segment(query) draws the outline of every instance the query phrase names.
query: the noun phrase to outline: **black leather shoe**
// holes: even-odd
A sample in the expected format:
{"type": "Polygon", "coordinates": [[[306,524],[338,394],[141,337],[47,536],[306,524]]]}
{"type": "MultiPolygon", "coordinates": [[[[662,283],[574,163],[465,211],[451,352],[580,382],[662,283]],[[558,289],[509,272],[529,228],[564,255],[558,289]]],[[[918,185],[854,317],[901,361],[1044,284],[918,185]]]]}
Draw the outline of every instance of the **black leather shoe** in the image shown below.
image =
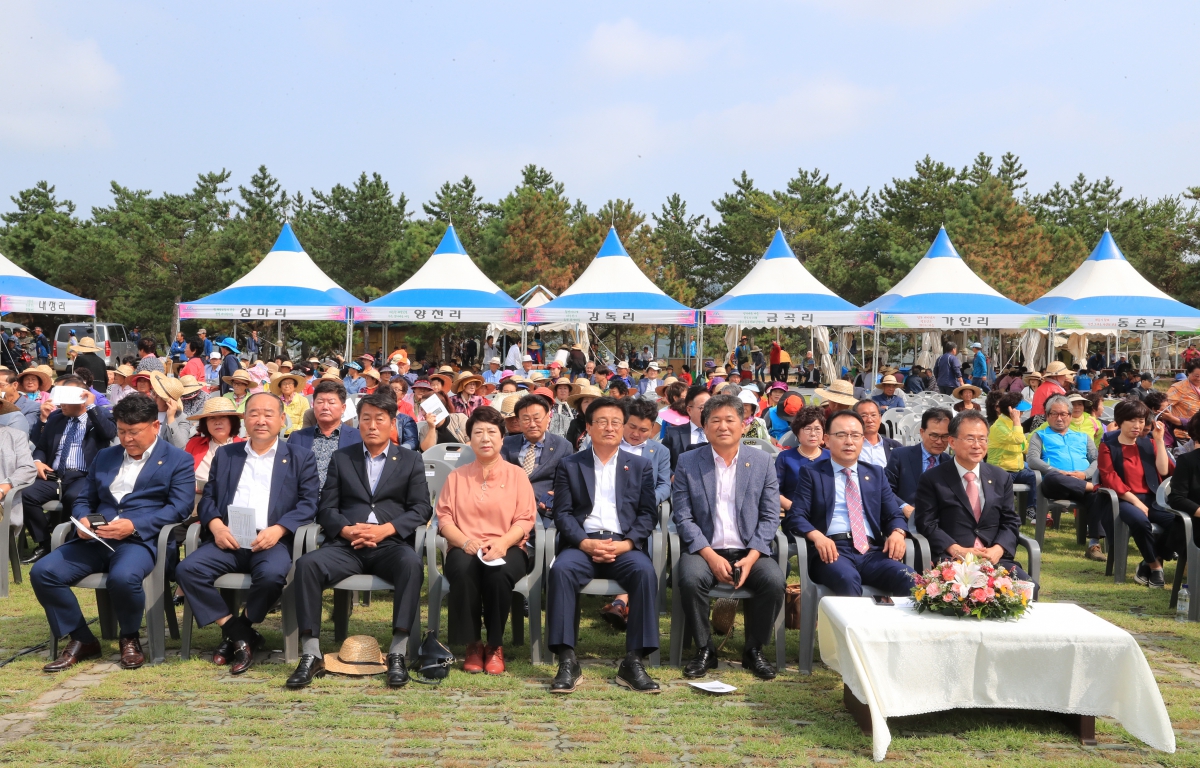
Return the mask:
{"type": "Polygon", "coordinates": [[[701,678],[705,676],[709,670],[718,668],[718,660],[716,649],[711,646],[706,646],[700,650],[694,658],[686,664],[683,669],[683,673],[685,677],[693,679],[701,678]]]}
{"type": "Polygon", "coordinates": [[[299,689],[307,687],[314,679],[325,676],[325,667],[323,659],[312,655],[305,654],[301,656],[297,668],[287,680],[285,686],[290,689],[299,689]]]}
{"type": "Polygon", "coordinates": [[[772,680],[777,676],[777,672],[774,666],[769,663],[763,654],[760,646],[756,648],[749,648],[744,651],[742,659],[742,664],[744,669],[751,672],[760,679],[765,680],[772,680]]]}
{"type": "Polygon", "coordinates": [[[242,674],[250,668],[253,662],[253,655],[254,651],[250,645],[245,640],[237,640],[233,645],[233,654],[230,660],[231,674],[236,675],[242,674]]]}
{"type": "Polygon", "coordinates": [[[661,692],[660,686],[647,674],[642,657],[630,653],[620,664],[616,679],[617,684],[637,692],[656,694],[661,692]]]}
{"type": "Polygon", "coordinates": [[[212,660],[215,665],[222,666],[228,664],[233,655],[234,649],[234,642],[231,638],[224,637],[214,652],[212,660]]]}
{"type": "Polygon", "coordinates": [[[387,657],[387,684],[389,688],[400,688],[405,686],[410,680],[410,676],[406,666],[405,656],[400,654],[389,654],[387,657]]]}
{"type": "Polygon", "coordinates": [[[43,546],[39,546],[31,553],[29,557],[20,562],[24,565],[31,565],[35,563],[43,557],[49,554],[49,548],[43,546]]]}
{"type": "Polygon", "coordinates": [[[574,692],[582,676],[581,667],[575,659],[561,661],[557,672],[550,686],[550,693],[565,694],[574,692]]]}

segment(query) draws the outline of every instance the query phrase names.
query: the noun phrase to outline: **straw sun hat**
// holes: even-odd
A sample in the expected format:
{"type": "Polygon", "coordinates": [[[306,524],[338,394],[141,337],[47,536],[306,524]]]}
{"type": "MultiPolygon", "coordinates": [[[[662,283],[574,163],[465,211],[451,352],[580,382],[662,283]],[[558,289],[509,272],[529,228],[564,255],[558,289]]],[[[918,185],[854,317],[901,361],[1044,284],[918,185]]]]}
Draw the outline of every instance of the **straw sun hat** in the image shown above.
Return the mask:
{"type": "Polygon", "coordinates": [[[180,380],[169,377],[162,373],[157,371],[150,372],[150,380],[152,391],[165,400],[180,400],[184,392],[184,385],[180,380]]]}
{"type": "Polygon", "coordinates": [[[78,344],[70,346],[70,350],[77,353],[90,353],[103,354],[101,349],[96,346],[95,340],[91,337],[83,337],[78,344]]]}
{"type": "Polygon", "coordinates": [[[850,382],[843,379],[839,379],[832,382],[828,388],[816,388],[815,394],[826,400],[843,405],[853,405],[859,401],[854,395],[854,390],[853,386],[850,382]]]}
{"type": "Polygon", "coordinates": [[[388,669],[378,642],[373,636],[357,635],[345,638],[337,654],[325,656],[325,667],[328,672],[339,674],[357,676],[367,676],[383,673],[388,669]]]}
{"type": "Polygon", "coordinates": [[[203,409],[200,413],[187,417],[189,421],[198,421],[211,416],[226,416],[238,418],[243,418],[243,414],[238,411],[236,406],[229,399],[221,397],[214,397],[205,401],[203,409]]]}
{"type": "Polygon", "coordinates": [[[603,392],[597,387],[586,383],[579,391],[569,396],[567,400],[571,407],[578,410],[579,401],[585,398],[598,398],[603,396],[603,392]]]}

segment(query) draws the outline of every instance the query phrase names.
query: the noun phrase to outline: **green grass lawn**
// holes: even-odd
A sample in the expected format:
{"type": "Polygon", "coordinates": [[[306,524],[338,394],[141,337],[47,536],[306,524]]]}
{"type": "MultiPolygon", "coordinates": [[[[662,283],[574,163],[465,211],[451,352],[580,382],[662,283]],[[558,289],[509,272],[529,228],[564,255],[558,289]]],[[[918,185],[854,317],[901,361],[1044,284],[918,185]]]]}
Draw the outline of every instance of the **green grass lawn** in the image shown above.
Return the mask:
{"type": "MultiPolygon", "coordinates": [[[[739,687],[735,694],[714,698],[686,687],[677,668],[651,669],[665,690],[658,696],[635,695],[610,683],[625,640],[598,619],[599,600],[585,599],[579,654],[585,665],[585,679],[576,695],[554,698],[545,691],[554,668],[529,664],[527,647],[506,647],[510,672],[503,677],[471,676],[456,670],[440,688],[411,684],[401,691],[386,690],[380,678],[326,677],[300,693],[282,688],[292,666],[267,659],[239,679],[199,658],[180,662],[177,641],[169,641],[166,665],[90,676],[108,667],[93,661],[60,676],[42,674],[46,653],[28,655],[0,669],[0,727],[32,711],[47,713],[20,732],[0,730],[0,765],[115,766],[175,765],[218,766],[335,766],[638,765],[833,765],[870,763],[870,743],[843,708],[841,678],[818,663],[811,677],[801,677],[795,670],[798,632],[788,632],[789,670],[770,684],[758,681],[735,666],[711,675],[739,687]],[[55,704],[49,699],[92,680],[73,700],[55,704]]],[[[959,766],[966,760],[1009,765],[1200,765],[1200,672],[1200,626],[1177,623],[1168,608],[1169,593],[1105,580],[1102,563],[1086,562],[1078,551],[1069,514],[1063,532],[1049,531],[1044,554],[1042,600],[1076,602],[1135,634],[1151,662],[1178,735],[1176,755],[1153,752],[1111,722],[1097,722],[1100,747],[1084,749],[1063,722],[1050,715],[954,712],[891,720],[890,764],[959,766]]],[[[0,602],[0,659],[45,639],[46,621],[26,581],[0,602]]],[[[390,595],[379,592],[368,607],[355,608],[350,633],[375,635],[385,647],[390,634],[390,595]]],[[[741,618],[720,655],[737,663],[742,646],[741,618]]],[[[282,649],[278,613],[263,624],[269,648],[282,649]]],[[[196,649],[210,653],[219,635],[211,627],[194,634],[196,649]]],[[[95,616],[94,599],[83,593],[84,613],[95,616]]],[[[335,650],[329,621],[322,646],[335,650]]],[[[663,616],[664,661],[669,621],[663,616]]],[[[115,643],[106,644],[115,660],[115,643]]]]}

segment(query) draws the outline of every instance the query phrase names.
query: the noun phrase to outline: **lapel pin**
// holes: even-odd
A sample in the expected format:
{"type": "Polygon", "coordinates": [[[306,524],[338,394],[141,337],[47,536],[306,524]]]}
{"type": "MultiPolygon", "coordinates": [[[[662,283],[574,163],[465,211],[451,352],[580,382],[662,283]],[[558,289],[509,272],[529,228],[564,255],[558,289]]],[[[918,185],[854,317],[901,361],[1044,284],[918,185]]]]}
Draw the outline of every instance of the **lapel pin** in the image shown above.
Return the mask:
{"type": "Polygon", "coordinates": [[[629,469],[628,465],[624,465],[624,467],[623,467],[625,471],[628,471],[629,469]]]}
{"type": "Polygon", "coordinates": [[[991,480],[987,480],[988,484],[992,484],[992,481],[991,480]]]}
{"type": "Polygon", "coordinates": [[[160,460],[158,461],[158,465],[162,465],[164,461],[160,460]]]}
{"type": "Polygon", "coordinates": [[[282,459],[281,463],[285,464],[287,463],[287,459],[282,459]]]}
{"type": "Polygon", "coordinates": [[[392,458],[393,461],[396,461],[398,457],[394,456],[392,458]]]}
{"type": "Polygon", "coordinates": [[[870,480],[870,477],[868,476],[864,476],[864,480],[870,480]]]}
{"type": "Polygon", "coordinates": [[[745,465],[746,467],[750,467],[751,466],[749,462],[746,462],[745,465]]]}

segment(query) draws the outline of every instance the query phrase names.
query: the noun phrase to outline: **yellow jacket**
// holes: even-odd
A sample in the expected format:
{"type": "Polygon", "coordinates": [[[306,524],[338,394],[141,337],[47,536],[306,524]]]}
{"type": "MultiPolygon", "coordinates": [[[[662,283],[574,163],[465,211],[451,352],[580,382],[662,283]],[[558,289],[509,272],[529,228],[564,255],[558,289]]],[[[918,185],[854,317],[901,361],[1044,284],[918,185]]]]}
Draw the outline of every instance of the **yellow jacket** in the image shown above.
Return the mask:
{"type": "Polygon", "coordinates": [[[1028,441],[1019,422],[1015,424],[1008,415],[1000,415],[989,430],[987,462],[1010,472],[1019,471],[1025,467],[1025,455],[1028,445],[1028,441]]]}
{"type": "Polygon", "coordinates": [[[284,429],[283,436],[288,437],[292,432],[303,427],[303,416],[310,406],[305,396],[298,393],[294,393],[290,402],[284,405],[284,411],[290,420],[290,424],[284,429]]]}
{"type": "Polygon", "coordinates": [[[1103,424],[1091,414],[1083,413],[1076,419],[1074,419],[1070,422],[1069,429],[1083,433],[1092,437],[1098,447],[1104,432],[1103,424]]]}

